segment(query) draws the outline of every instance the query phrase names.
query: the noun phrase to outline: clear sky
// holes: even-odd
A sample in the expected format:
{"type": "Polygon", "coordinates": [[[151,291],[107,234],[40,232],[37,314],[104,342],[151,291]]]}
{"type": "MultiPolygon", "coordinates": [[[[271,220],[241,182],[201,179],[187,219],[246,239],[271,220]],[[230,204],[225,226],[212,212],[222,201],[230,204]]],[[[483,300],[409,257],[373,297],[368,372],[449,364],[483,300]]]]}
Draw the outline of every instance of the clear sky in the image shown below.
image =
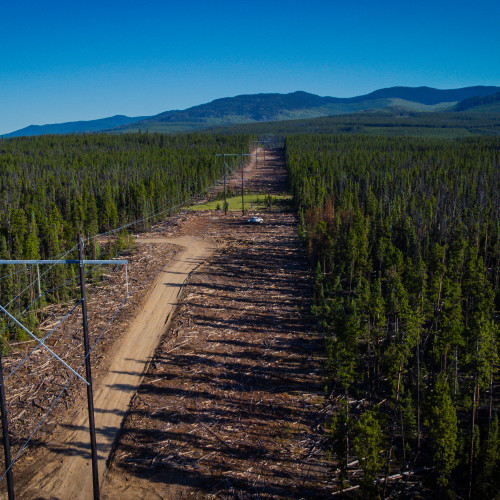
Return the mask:
{"type": "Polygon", "coordinates": [[[291,0],[226,1],[222,0],[189,1],[154,0],[18,1],[3,0],[0,4],[0,135],[30,125],[94,119],[119,114],[131,116],[150,115],[173,109],[181,109],[222,97],[248,93],[306,91],[321,95],[344,97],[362,94],[384,87],[399,85],[454,88],[472,85],[500,85],[500,0],[341,1],[291,0]]]}

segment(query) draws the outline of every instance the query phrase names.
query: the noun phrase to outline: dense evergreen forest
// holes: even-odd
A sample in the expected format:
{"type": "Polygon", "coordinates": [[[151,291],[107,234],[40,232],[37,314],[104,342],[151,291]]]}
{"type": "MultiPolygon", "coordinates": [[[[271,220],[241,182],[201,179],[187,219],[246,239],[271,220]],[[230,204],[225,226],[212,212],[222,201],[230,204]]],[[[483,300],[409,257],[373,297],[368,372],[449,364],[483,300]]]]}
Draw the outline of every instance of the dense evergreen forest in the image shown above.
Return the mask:
{"type": "Polygon", "coordinates": [[[286,153],[294,197],[300,217],[300,228],[315,267],[314,312],[326,337],[328,393],[337,410],[329,428],[332,465],[339,488],[361,485],[353,494],[369,497],[399,495],[419,477],[427,494],[453,498],[493,498],[500,490],[500,437],[498,425],[498,399],[500,275],[500,139],[485,137],[457,140],[373,137],[350,135],[300,135],[286,138],[286,153]],[[387,484],[387,477],[400,473],[395,488],[387,484]]]}
{"type": "Polygon", "coordinates": [[[460,138],[485,135],[492,136],[500,136],[500,121],[497,113],[453,112],[410,112],[401,110],[390,112],[382,111],[374,113],[362,113],[306,119],[271,122],[262,122],[214,128],[216,132],[251,134],[273,134],[280,136],[299,134],[346,134],[386,136],[408,136],[432,138],[460,138]]]}
{"type": "MultiPolygon", "coordinates": [[[[493,498],[500,489],[499,377],[500,291],[500,138],[478,137],[457,140],[355,135],[358,127],[367,127],[367,117],[347,123],[345,117],[311,120],[313,135],[291,135],[286,138],[286,152],[292,190],[299,216],[299,228],[314,266],[314,313],[326,338],[328,397],[337,408],[328,429],[332,474],[341,489],[359,486],[352,494],[367,497],[402,493],[419,478],[424,492],[450,497],[493,498]],[[342,136],[324,133],[334,124],[342,136]],[[386,478],[400,473],[395,487],[386,478]]],[[[0,259],[54,258],[74,248],[77,232],[90,239],[87,254],[95,258],[103,254],[94,236],[138,220],[129,231],[147,230],[155,221],[213,184],[222,174],[222,163],[213,161],[215,153],[248,151],[252,138],[246,134],[206,133],[167,135],[138,133],[112,136],[107,134],[32,137],[0,141],[0,259]]],[[[0,266],[0,303],[18,314],[37,299],[36,268],[0,266]]],[[[42,299],[39,304],[70,299],[72,288],[64,285],[75,278],[73,266],[56,266],[41,279],[42,299]]],[[[0,319],[0,331],[5,339],[24,339],[19,329],[4,330],[6,318],[0,319]]],[[[400,120],[398,127],[426,127],[427,117],[400,120]]],[[[372,117],[374,127],[390,129],[393,118],[372,117]]],[[[35,306],[23,322],[34,329],[38,320],[35,306]]],[[[448,131],[458,125],[450,116],[448,131]]],[[[257,128],[237,129],[253,134],[257,128]]]]}
{"type": "MultiPolygon", "coordinates": [[[[208,188],[223,174],[222,162],[215,162],[215,153],[248,151],[251,137],[242,135],[187,134],[171,135],[139,133],[123,135],[87,135],[45,136],[4,140],[0,141],[0,259],[45,259],[57,257],[74,247],[78,232],[88,239],[133,221],[140,221],[128,228],[129,232],[148,229],[159,218],[147,216],[153,213],[162,213],[161,218],[169,215],[169,207],[174,213],[176,207],[208,188]]],[[[10,310],[20,312],[38,296],[38,288],[30,285],[36,277],[36,268],[0,265],[0,304],[8,305],[21,289],[28,289],[10,305],[10,310]]],[[[67,298],[71,288],[59,285],[74,277],[72,266],[55,266],[42,279],[41,287],[44,301],[59,301],[67,298]]],[[[94,238],[88,246],[89,257],[97,258],[101,252],[94,238]]],[[[36,326],[36,316],[31,312],[27,324],[36,326]]],[[[8,336],[23,335],[17,330],[12,330],[8,336]]]]}

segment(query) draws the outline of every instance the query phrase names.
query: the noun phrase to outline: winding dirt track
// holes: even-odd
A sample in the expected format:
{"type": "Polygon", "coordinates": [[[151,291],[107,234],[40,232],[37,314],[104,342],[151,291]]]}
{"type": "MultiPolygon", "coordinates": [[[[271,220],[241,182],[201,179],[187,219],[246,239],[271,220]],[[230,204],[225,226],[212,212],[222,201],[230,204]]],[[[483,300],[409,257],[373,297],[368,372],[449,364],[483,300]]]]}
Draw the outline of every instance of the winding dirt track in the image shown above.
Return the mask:
{"type": "MultiPolygon", "coordinates": [[[[211,241],[190,236],[176,238],[151,238],[139,240],[145,243],[165,243],[179,245],[183,248],[158,276],[149,294],[144,300],[141,310],[132,323],[117,347],[108,372],[94,394],[95,415],[99,456],[99,475],[101,483],[106,469],[106,462],[109,456],[132,397],[138,388],[146,366],[168,324],[171,314],[174,309],[183,284],[190,274],[212,254],[214,246],[211,241]]],[[[71,424],[69,433],[64,433],[50,445],[61,455],[41,466],[32,478],[24,491],[19,491],[21,498],[49,498],[82,499],[92,498],[90,452],[87,411],[85,407],[75,421],[71,424]]]]}

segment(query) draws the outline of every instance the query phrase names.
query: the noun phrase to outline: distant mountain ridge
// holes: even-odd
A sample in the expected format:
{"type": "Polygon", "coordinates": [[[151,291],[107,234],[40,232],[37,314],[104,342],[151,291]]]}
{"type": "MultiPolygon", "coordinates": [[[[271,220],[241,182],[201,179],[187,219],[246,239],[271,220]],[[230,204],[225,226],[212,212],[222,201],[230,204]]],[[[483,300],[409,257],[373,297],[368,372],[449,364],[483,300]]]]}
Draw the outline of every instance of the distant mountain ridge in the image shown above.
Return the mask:
{"type": "Polygon", "coordinates": [[[115,116],[105,118],[87,121],[82,121],[68,122],[56,124],[38,125],[32,125],[5,135],[3,137],[9,137],[30,136],[56,134],[87,133],[100,132],[105,130],[112,129],[131,123],[143,120],[147,116],[132,117],[128,117],[124,115],[113,115],[115,116]]]}
{"type": "Polygon", "coordinates": [[[120,127],[120,131],[145,130],[166,132],[170,131],[191,130],[222,125],[321,117],[362,112],[386,110],[399,112],[432,111],[448,109],[465,99],[477,96],[488,96],[500,91],[500,87],[473,86],[460,89],[441,90],[428,87],[395,87],[377,90],[369,94],[349,98],[323,97],[301,91],[285,94],[251,94],[219,99],[183,110],[167,111],[141,121],[120,127]]]}
{"type": "MultiPolygon", "coordinates": [[[[78,133],[107,131],[117,133],[145,130],[163,132],[175,132],[195,130],[221,125],[225,125],[309,118],[366,112],[384,111],[395,112],[414,112],[450,110],[462,111],[478,104],[471,104],[476,99],[491,99],[495,102],[494,95],[500,93],[500,87],[488,86],[477,86],[442,90],[429,87],[403,87],[399,86],[377,90],[368,94],[348,98],[324,97],[302,91],[298,91],[286,94],[272,93],[251,94],[222,98],[183,110],[166,111],[153,116],[137,117],[133,118],[120,115],[99,120],[26,127],[5,136],[78,133]]],[[[497,109],[490,106],[485,110],[497,109]]]]}
{"type": "Polygon", "coordinates": [[[496,112],[500,111],[500,92],[492,95],[482,96],[475,96],[464,100],[459,103],[454,107],[454,111],[496,111],[496,112]]]}
{"type": "Polygon", "coordinates": [[[168,111],[159,114],[146,120],[170,121],[175,120],[181,117],[191,120],[202,119],[208,117],[220,118],[228,116],[247,116],[257,121],[262,121],[271,116],[284,109],[295,109],[297,110],[318,107],[330,102],[334,102],[336,98],[322,97],[301,91],[297,91],[289,94],[269,93],[242,95],[231,97],[217,99],[208,103],[196,106],[180,111],[168,111]]]}
{"type": "Polygon", "coordinates": [[[369,94],[352,98],[351,99],[357,101],[385,98],[398,98],[427,105],[433,105],[445,102],[457,102],[466,99],[479,96],[487,96],[500,92],[500,87],[492,86],[475,86],[456,89],[449,89],[441,90],[425,86],[419,87],[403,87],[399,86],[377,90],[369,94]]]}

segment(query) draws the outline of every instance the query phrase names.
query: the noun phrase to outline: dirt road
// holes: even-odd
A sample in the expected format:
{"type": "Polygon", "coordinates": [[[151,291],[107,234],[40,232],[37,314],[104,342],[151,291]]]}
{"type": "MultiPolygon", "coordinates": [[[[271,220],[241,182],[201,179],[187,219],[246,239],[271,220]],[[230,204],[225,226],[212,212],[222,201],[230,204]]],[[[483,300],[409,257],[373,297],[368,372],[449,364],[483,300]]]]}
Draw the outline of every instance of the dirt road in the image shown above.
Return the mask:
{"type": "MultiPolygon", "coordinates": [[[[157,238],[139,238],[142,243],[174,244],[183,248],[156,278],[147,295],[135,306],[122,336],[105,354],[109,368],[101,378],[94,392],[102,499],[137,499],[148,498],[279,498],[302,497],[322,498],[328,496],[328,465],[324,459],[324,427],[321,343],[307,322],[310,291],[310,273],[302,244],[297,237],[297,221],[291,207],[279,206],[248,215],[262,215],[265,224],[250,226],[240,214],[213,212],[183,214],[160,229],[157,238]],[[120,434],[111,463],[105,467],[117,435],[120,434]],[[182,286],[188,276],[204,261],[208,263],[182,286]]],[[[40,440],[31,466],[24,469],[22,481],[16,482],[16,492],[20,498],[86,499],[92,497],[90,451],[85,405],[77,417],[59,427],[59,432],[40,440]]],[[[265,164],[261,158],[245,167],[245,187],[252,192],[277,195],[289,189],[283,151],[268,151],[265,164]]],[[[157,245],[151,245],[156,253],[168,254],[157,245]]],[[[239,177],[228,181],[238,186],[239,177]]]]}
{"type": "MultiPolygon", "coordinates": [[[[152,238],[140,240],[146,243],[168,243],[184,247],[159,275],[142,305],[142,309],[133,321],[113,352],[109,371],[94,392],[95,413],[99,459],[99,473],[101,481],[106,469],[105,465],[131,400],[138,388],[145,368],[167,326],[182,286],[187,277],[209,257],[213,251],[213,245],[210,240],[197,238],[190,235],[178,238],[152,238]]],[[[92,498],[90,452],[87,414],[84,408],[75,421],[68,425],[70,432],[62,432],[60,442],[56,436],[50,447],[59,454],[54,462],[50,461],[39,468],[24,489],[17,492],[23,498],[50,498],[79,499],[92,498]]]]}
{"type": "MultiPolygon", "coordinates": [[[[324,431],[327,416],[323,404],[324,391],[322,341],[309,320],[311,289],[310,271],[303,245],[297,235],[297,219],[292,206],[277,205],[248,215],[261,215],[263,224],[249,225],[236,211],[224,216],[216,212],[192,213],[175,229],[182,234],[202,234],[218,242],[217,249],[200,271],[193,274],[187,282],[167,334],[162,339],[127,416],[103,486],[102,497],[109,500],[201,498],[214,499],[250,499],[327,498],[329,494],[329,465],[325,457],[327,438],[324,431]]],[[[287,191],[288,180],[282,151],[267,151],[265,164],[260,160],[251,173],[246,171],[246,185],[251,192],[274,195],[287,191]]]]}

